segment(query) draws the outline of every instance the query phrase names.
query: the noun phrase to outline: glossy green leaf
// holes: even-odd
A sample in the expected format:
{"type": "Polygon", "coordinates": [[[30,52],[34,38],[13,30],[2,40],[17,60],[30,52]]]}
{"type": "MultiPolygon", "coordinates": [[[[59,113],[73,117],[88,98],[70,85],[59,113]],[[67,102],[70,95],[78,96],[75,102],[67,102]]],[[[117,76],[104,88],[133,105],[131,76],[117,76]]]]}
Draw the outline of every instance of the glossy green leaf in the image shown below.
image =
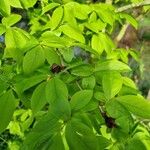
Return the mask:
{"type": "Polygon", "coordinates": [[[87,23],[85,23],[85,25],[86,27],[92,31],[96,33],[98,33],[98,32],[103,30],[106,26],[106,23],[103,22],[99,19],[93,22],[87,23]]]}
{"type": "Polygon", "coordinates": [[[31,107],[34,113],[36,113],[43,108],[43,107],[46,103],[47,102],[46,99],[45,86],[46,88],[46,82],[45,82],[41,83],[41,84],[37,86],[32,95],[31,100],[31,107]]]}
{"type": "Polygon", "coordinates": [[[63,25],[62,27],[61,25],[61,30],[62,30],[64,34],[73,39],[79,42],[84,43],[85,43],[85,39],[81,32],[72,27],[68,25],[63,25]]]}
{"type": "Polygon", "coordinates": [[[94,35],[92,37],[91,44],[92,48],[98,52],[100,54],[103,52],[104,48],[104,47],[99,37],[100,36],[94,35]]]}
{"type": "Polygon", "coordinates": [[[75,26],[77,26],[77,22],[73,13],[72,12],[74,8],[74,4],[72,3],[68,3],[64,5],[64,21],[65,21],[71,26],[77,27],[75,26]]]}
{"type": "Polygon", "coordinates": [[[125,132],[128,133],[130,132],[133,126],[133,120],[129,111],[121,104],[117,101],[115,100],[111,100],[107,102],[106,105],[106,110],[109,115],[114,118],[115,118],[115,121],[116,123],[120,128],[121,129],[125,132]]]}
{"type": "Polygon", "coordinates": [[[28,74],[33,72],[38,68],[44,64],[45,58],[44,53],[42,47],[38,46],[36,47],[33,48],[33,49],[26,53],[25,57],[24,55],[23,63],[23,67],[24,73],[28,74]]]}
{"type": "Polygon", "coordinates": [[[20,0],[21,5],[26,9],[27,9],[34,6],[36,4],[37,0],[29,0],[23,1],[25,0],[20,0]]]}
{"type": "Polygon", "coordinates": [[[85,64],[86,65],[81,65],[76,67],[71,70],[71,74],[78,76],[83,76],[84,77],[89,76],[93,74],[93,69],[91,65],[85,64]]]}
{"type": "Polygon", "coordinates": [[[74,52],[73,48],[64,48],[66,49],[62,49],[61,52],[63,57],[65,61],[69,63],[70,62],[71,62],[74,56],[74,52]]]}
{"type": "Polygon", "coordinates": [[[114,99],[116,100],[128,109],[129,111],[138,116],[149,119],[150,117],[150,103],[149,101],[144,99],[144,98],[140,96],[131,95],[127,95],[125,96],[121,96],[114,99]]]}
{"type": "Polygon", "coordinates": [[[10,7],[9,0],[0,0],[0,12],[3,16],[7,16],[10,15],[11,11],[10,7]]]}
{"type": "Polygon", "coordinates": [[[123,79],[123,84],[127,86],[132,88],[137,89],[136,85],[135,85],[134,81],[127,77],[122,77],[123,79]]]}
{"type": "Polygon", "coordinates": [[[68,98],[68,91],[66,86],[64,82],[57,78],[53,78],[49,80],[46,86],[46,97],[49,103],[51,104],[56,101],[59,100],[67,100],[68,98]]]}
{"type": "Polygon", "coordinates": [[[17,14],[11,14],[10,16],[6,17],[5,16],[2,20],[2,24],[6,26],[7,27],[9,27],[13,25],[19,21],[21,20],[21,16],[17,14]]]}
{"type": "Polygon", "coordinates": [[[85,89],[93,89],[95,87],[96,81],[95,77],[94,76],[90,76],[90,77],[83,78],[82,81],[82,87],[85,89]]]}
{"type": "Polygon", "coordinates": [[[11,6],[18,8],[22,8],[22,6],[20,2],[20,0],[11,0],[10,3],[11,6]]]}
{"type": "Polygon", "coordinates": [[[60,5],[59,3],[51,3],[42,8],[42,15],[56,7],[60,5]]]}
{"type": "Polygon", "coordinates": [[[73,10],[75,11],[73,11],[74,15],[77,19],[84,20],[88,18],[88,15],[91,11],[89,6],[87,5],[81,5],[77,3],[74,3],[74,5],[73,10]]]}
{"type": "Polygon", "coordinates": [[[124,72],[131,71],[130,67],[126,64],[120,61],[116,60],[108,60],[106,61],[100,62],[95,65],[95,71],[106,71],[111,70],[115,71],[124,72]]]}
{"type": "Polygon", "coordinates": [[[120,74],[118,73],[112,72],[108,72],[103,75],[102,84],[104,93],[106,98],[109,99],[113,98],[116,94],[118,94],[122,87],[122,78],[120,74]]]}
{"type": "Polygon", "coordinates": [[[56,29],[59,25],[62,19],[63,15],[63,8],[61,7],[59,7],[54,10],[50,21],[51,21],[51,30],[52,30],[56,29]]]}
{"type": "Polygon", "coordinates": [[[71,106],[71,109],[74,111],[80,110],[82,108],[87,105],[90,101],[93,95],[93,94],[92,90],[81,90],[83,91],[76,92],[72,97],[70,102],[71,106]]]}
{"type": "Polygon", "coordinates": [[[11,90],[8,91],[1,96],[0,97],[0,123],[1,121],[0,126],[0,133],[4,131],[7,127],[12,118],[14,111],[16,107],[16,100],[11,90]]]}
{"type": "Polygon", "coordinates": [[[30,88],[36,85],[44,80],[46,80],[47,76],[48,75],[44,75],[38,74],[40,75],[34,74],[31,76],[20,76],[16,77],[15,81],[16,81],[15,87],[18,92],[21,93],[30,88]]]}
{"type": "Polygon", "coordinates": [[[45,57],[48,62],[50,65],[50,66],[55,63],[56,64],[60,64],[60,56],[57,54],[55,50],[51,48],[45,47],[44,49],[45,57]]]}
{"type": "Polygon", "coordinates": [[[3,24],[0,24],[0,34],[1,36],[4,32],[5,34],[6,28],[3,24]]]}
{"type": "Polygon", "coordinates": [[[49,113],[41,118],[37,123],[33,129],[30,133],[25,140],[23,145],[22,148],[24,150],[30,149],[31,150],[40,149],[44,149],[49,145],[52,140],[52,138],[56,136],[58,131],[59,131],[62,125],[63,124],[59,122],[59,118],[58,118],[51,112],[49,112],[49,113]]]}
{"type": "Polygon", "coordinates": [[[61,48],[66,46],[66,41],[58,36],[57,36],[53,33],[50,31],[48,31],[43,34],[42,35],[40,39],[42,45],[43,45],[56,48],[57,46],[57,48],[61,48]]]}
{"type": "Polygon", "coordinates": [[[29,34],[21,29],[17,28],[8,28],[6,31],[5,38],[5,42],[6,46],[4,54],[4,58],[13,58],[18,60],[19,62],[23,54],[23,48],[25,48],[29,42],[30,38],[29,34]]]}
{"type": "Polygon", "coordinates": [[[68,123],[65,130],[66,139],[70,149],[72,150],[76,150],[78,145],[78,150],[90,150],[97,149],[98,147],[98,141],[95,135],[93,134],[92,129],[91,129],[86,125],[84,123],[80,122],[77,120],[70,120],[72,121],[68,123]]]}
{"type": "Polygon", "coordinates": [[[125,18],[127,21],[128,22],[134,27],[137,29],[138,28],[138,24],[136,20],[130,15],[123,13],[120,14],[121,18],[125,18]]]}

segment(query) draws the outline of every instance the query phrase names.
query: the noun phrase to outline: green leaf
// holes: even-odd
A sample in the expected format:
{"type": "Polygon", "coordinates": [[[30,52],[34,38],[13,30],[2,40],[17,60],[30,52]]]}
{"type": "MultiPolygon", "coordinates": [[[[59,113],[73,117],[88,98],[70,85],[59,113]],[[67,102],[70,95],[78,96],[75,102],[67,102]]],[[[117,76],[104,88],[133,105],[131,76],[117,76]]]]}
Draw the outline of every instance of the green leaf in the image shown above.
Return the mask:
{"type": "Polygon", "coordinates": [[[0,0],[0,12],[3,16],[7,16],[10,15],[11,11],[10,7],[9,0],[0,0]]]}
{"type": "Polygon", "coordinates": [[[100,36],[94,35],[93,34],[91,42],[92,48],[98,52],[99,54],[99,55],[103,52],[104,48],[102,43],[99,37],[100,36]]]}
{"type": "Polygon", "coordinates": [[[81,32],[78,30],[68,25],[64,25],[60,27],[64,34],[73,39],[79,42],[84,43],[85,43],[85,39],[81,32]]]}
{"type": "Polygon", "coordinates": [[[80,110],[81,109],[89,103],[93,95],[93,91],[91,90],[81,90],[83,91],[76,92],[72,97],[70,102],[71,106],[71,109],[74,111],[80,110]]]}
{"type": "Polygon", "coordinates": [[[0,24],[0,35],[1,35],[6,32],[6,27],[2,24],[0,24]]]}
{"type": "Polygon", "coordinates": [[[42,15],[56,7],[60,5],[59,3],[51,3],[42,8],[42,15]]]}
{"type": "Polygon", "coordinates": [[[31,107],[34,113],[36,113],[43,108],[43,107],[46,103],[47,102],[46,99],[45,86],[46,88],[46,82],[45,82],[41,83],[41,84],[37,86],[32,95],[31,100],[31,107]]]}
{"type": "Polygon", "coordinates": [[[135,84],[134,81],[127,77],[122,77],[123,79],[123,84],[134,89],[138,89],[137,88],[135,84]]]}
{"type": "Polygon", "coordinates": [[[103,150],[109,146],[110,144],[111,146],[111,141],[106,138],[102,136],[97,136],[98,140],[98,145],[99,143],[98,148],[99,150],[103,150]]]}
{"type": "Polygon", "coordinates": [[[73,12],[74,15],[77,19],[84,20],[88,18],[88,15],[91,11],[89,6],[87,5],[83,5],[76,3],[74,3],[73,12]]]}
{"type": "Polygon", "coordinates": [[[114,99],[116,100],[128,109],[129,111],[138,116],[149,119],[150,117],[150,103],[149,101],[144,99],[144,98],[140,96],[131,95],[127,95],[125,96],[121,96],[114,99]]]}
{"type": "Polygon", "coordinates": [[[16,100],[11,90],[9,90],[0,97],[0,122],[1,120],[0,127],[0,133],[2,133],[7,127],[9,123],[10,122],[13,115],[14,111],[16,107],[16,100]]]}
{"type": "Polygon", "coordinates": [[[72,150],[76,150],[78,145],[78,150],[96,150],[98,147],[98,141],[95,135],[93,134],[92,129],[90,129],[87,125],[74,119],[72,120],[67,124],[65,132],[66,138],[68,144],[70,149],[72,150]]]}
{"type": "Polygon", "coordinates": [[[4,58],[13,58],[19,61],[19,63],[22,59],[21,60],[23,53],[23,48],[24,48],[28,45],[30,38],[29,34],[23,30],[18,28],[8,28],[6,31],[5,37],[5,41],[6,47],[4,53],[4,58]]]}
{"type": "Polygon", "coordinates": [[[82,87],[85,89],[93,89],[95,87],[96,81],[94,76],[90,76],[90,77],[83,78],[82,81],[82,87]]]}
{"type": "Polygon", "coordinates": [[[9,27],[13,25],[19,21],[21,20],[21,16],[17,14],[11,14],[10,16],[6,17],[5,16],[2,20],[2,24],[6,26],[7,27],[9,27]]]}
{"type": "Polygon", "coordinates": [[[71,2],[64,5],[64,21],[66,21],[68,25],[69,24],[71,26],[76,27],[77,26],[77,22],[73,13],[72,12],[74,8],[74,4],[71,2]]]}
{"type": "Polygon", "coordinates": [[[75,67],[71,70],[71,74],[78,76],[83,76],[84,77],[89,76],[93,74],[93,70],[92,66],[88,64],[83,64],[85,65],[82,65],[75,67]]]}
{"type": "Polygon", "coordinates": [[[126,64],[117,60],[106,60],[108,61],[98,62],[95,66],[95,71],[110,71],[108,70],[112,71],[110,70],[115,71],[124,72],[131,71],[130,67],[126,64]]]}
{"type": "Polygon", "coordinates": [[[62,19],[63,15],[63,8],[61,7],[59,7],[54,10],[50,21],[51,21],[50,25],[51,23],[51,30],[52,30],[56,29],[59,25],[62,19]]]}
{"type": "Polygon", "coordinates": [[[65,150],[64,143],[63,144],[61,133],[59,133],[54,136],[52,138],[49,142],[47,149],[48,147],[48,149],[57,150],[65,150]]]}
{"type": "Polygon", "coordinates": [[[148,150],[145,145],[143,141],[142,140],[135,137],[136,138],[131,139],[127,144],[126,143],[125,150],[134,150],[132,149],[141,150],[148,150]]]}
{"type": "Polygon", "coordinates": [[[59,48],[66,47],[66,41],[58,36],[57,36],[53,33],[50,31],[46,31],[48,32],[44,32],[44,35],[43,33],[40,39],[41,43],[41,45],[45,45],[50,47],[59,48]]]}
{"type": "Polygon", "coordinates": [[[25,0],[20,0],[21,5],[26,9],[27,9],[34,6],[36,4],[37,0],[27,0],[23,1],[25,0]]]}
{"type": "Polygon", "coordinates": [[[61,79],[55,77],[55,78],[50,79],[47,83],[46,88],[46,97],[49,103],[51,104],[56,101],[59,100],[68,100],[68,90],[64,82],[60,80],[61,79]]]}
{"type": "Polygon", "coordinates": [[[105,30],[106,25],[107,24],[103,22],[99,19],[93,22],[85,23],[85,27],[86,27],[92,31],[96,33],[100,33],[98,32],[103,30],[104,28],[105,30]]]}
{"type": "Polygon", "coordinates": [[[58,131],[60,131],[62,125],[63,124],[59,122],[59,118],[56,117],[52,112],[48,112],[48,114],[44,116],[38,121],[33,129],[27,136],[23,144],[22,149],[24,150],[28,150],[28,149],[32,150],[39,149],[44,149],[49,145],[52,140],[52,138],[56,136],[58,131]]]}
{"type": "Polygon", "coordinates": [[[16,8],[22,8],[20,1],[21,0],[12,0],[8,3],[10,3],[10,5],[16,8]]]}
{"type": "Polygon", "coordinates": [[[65,61],[69,63],[70,62],[71,62],[74,56],[74,53],[73,48],[67,48],[63,49],[59,52],[61,52],[63,57],[65,61]]]}
{"type": "Polygon", "coordinates": [[[44,64],[45,58],[43,50],[41,46],[36,46],[38,47],[34,47],[33,49],[26,53],[25,57],[24,55],[23,63],[23,67],[24,73],[29,74],[33,72],[38,68],[44,64]]]}
{"type": "Polygon", "coordinates": [[[61,64],[60,60],[60,56],[58,55],[54,49],[46,47],[43,47],[45,55],[46,60],[47,60],[50,65],[50,66],[55,63],[56,64],[61,64]]]}
{"type": "Polygon", "coordinates": [[[133,120],[130,113],[122,104],[115,100],[111,100],[107,102],[105,106],[106,106],[106,110],[109,115],[114,118],[115,118],[115,121],[116,123],[124,132],[129,133],[131,130],[133,126],[133,120]]]}
{"type": "Polygon", "coordinates": [[[15,87],[18,92],[21,93],[30,88],[43,81],[44,80],[46,80],[47,76],[48,75],[44,75],[38,74],[39,75],[34,74],[31,76],[20,76],[16,77],[15,81],[16,81],[15,87]]]}
{"type": "Polygon", "coordinates": [[[138,28],[138,24],[135,18],[134,18],[130,15],[128,14],[122,13],[120,14],[121,18],[125,18],[127,21],[128,22],[134,27],[137,29],[138,28]]]}
{"type": "Polygon", "coordinates": [[[104,73],[102,81],[103,90],[106,98],[109,99],[113,98],[116,94],[118,94],[122,87],[122,78],[120,74],[120,73],[111,72],[108,72],[104,73]]]}

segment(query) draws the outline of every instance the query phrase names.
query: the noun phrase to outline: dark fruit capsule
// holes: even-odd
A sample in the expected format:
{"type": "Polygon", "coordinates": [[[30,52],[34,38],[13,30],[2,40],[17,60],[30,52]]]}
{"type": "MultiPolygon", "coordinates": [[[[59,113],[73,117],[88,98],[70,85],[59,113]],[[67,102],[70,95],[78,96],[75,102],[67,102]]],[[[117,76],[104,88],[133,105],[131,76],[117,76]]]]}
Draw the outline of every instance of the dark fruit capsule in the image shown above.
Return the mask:
{"type": "Polygon", "coordinates": [[[115,119],[111,117],[109,117],[105,114],[107,113],[104,113],[102,114],[105,120],[106,126],[109,128],[113,128],[117,127],[116,122],[115,124],[115,119]]]}
{"type": "Polygon", "coordinates": [[[51,67],[51,71],[54,73],[58,73],[62,71],[64,68],[64,67],[57,64],[53,64],[51,67]]]}

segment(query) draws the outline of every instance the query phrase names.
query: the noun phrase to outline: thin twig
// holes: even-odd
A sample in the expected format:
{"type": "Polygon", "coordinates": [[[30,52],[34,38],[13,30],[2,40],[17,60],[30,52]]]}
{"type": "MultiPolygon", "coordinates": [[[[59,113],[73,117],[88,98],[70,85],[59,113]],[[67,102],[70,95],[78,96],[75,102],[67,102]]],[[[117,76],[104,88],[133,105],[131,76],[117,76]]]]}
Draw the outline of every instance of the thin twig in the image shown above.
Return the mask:
{"type": "Polygon", "coordinates": [[[122,12],[127,10],[130,9],[142,6],[150,5],[150,0],[145,0],[145,1],[137,3],[131,4],[121,7],[115,10],[117,11],[114,12],[122,12]]]}

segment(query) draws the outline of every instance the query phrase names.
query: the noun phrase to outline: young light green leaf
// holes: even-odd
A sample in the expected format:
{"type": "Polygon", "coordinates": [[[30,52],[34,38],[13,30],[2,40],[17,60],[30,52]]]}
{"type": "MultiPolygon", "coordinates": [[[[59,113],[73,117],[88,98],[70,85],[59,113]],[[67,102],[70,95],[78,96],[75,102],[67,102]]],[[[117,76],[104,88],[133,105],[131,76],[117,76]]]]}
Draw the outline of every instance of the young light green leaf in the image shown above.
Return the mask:
{"type": "Polygon", "coordinates": [[[38,47],[34,47],[33,49],[26,53],[25,57],[24,55],[23,63],[23,67],[24,73],[29,74],[35,71],[36,69],[44,64],[45,58],[43,50],[41,46],[36,46],[38,47]]]}
{"type": "Polygon", "coordinates": [[[66,41],[60,37],[55,35],[53,32],[49,31],[45,32],[44,31],[44,35],[43,33],[40,39],[42,45],[45,45],[49,47],[52,47],[57,48],[55,47],[59,48],[66,47],[66,41]]]}
{"type": "Polygon", "coordinates": [[[136,85],[135,85],[134,81],[127,77],[122,77],[123,79],[123,84],[127,86],[132,88],[137,89],[136,85]]]}
{"type": "Polygon", "coordinates": [[[9,90],[0,97],[0,121],[1,119],[0,123],[1,121],[0,126],[0,133],[2,133],[7,127],[9,123],[10,122],[13,115],[14,111],[16,107],[16,100],[11,90],[9,90]]]}
{"type": "Polygon", "coordinates": [[[37,113],[38,111],[42,109],[42,108],[46,103],[47,102],[46,99],[45,86],[46,88],[46,82],[45,82],[41,83],[41,84],[37,86],[32,95],[31,100],[31,107],[33,111],[33,113],[37,113]]]}
{"type": "Polygon", "coordinates": [[[102,81],[103,90],[106,98],[109,99],[113,98],[116,94],[118,94],[122,87],[122,78],[120,74],[121,73],[111,72],[108,72],[104,73],[102,81]]]}
{"type": "Polygon", "coordinates": [[[130,15],[128,14],[122,13],[120,14],[121,18],[125,18],[127,21],[128,22],[134,27],[137,29],[138,28],[138,24],[135,18],[134,18],[130,15]]]}
{"type": "Polygon", "coordinates": [[[21,0],[12,0],[8,3],[10,3],[10,5],[16,8],[22,8],[20,1],[21,0]]]}
{"type": "Polygon", "coordinates": [[[93,94],[92,90],[81,90],[83,91],[76,92],[72,97],[70,102],[71,106],[71,109],[74,111],[80,110],[82,108],[87,105],[90,101],[93,95],[93,94]]]}
{"type": "Polygon", "coordinates": [[[27,9],[34,6],[36,4],[37,0],[20,0],[21,5],[25,8],[27,9]]]}
{"type": "Polygon", "coordinates": [[[60,5],[59,3],[51,3],[42,8],[42,15],[54,8],[60,5]]]}
{"type": "Polygon", "coordinates": [[[10,15],[11,10],[9,2],[9,0],[0,0],[0,12],[3,16],[7,16],[10,15]]]}
{"type": "Polygon", "coordinates": [[[59,7],[55,9],[52,15],[51,22],[51,30],[52,30],[56,29],[59,25],[62,19],[63,15],[63,8],[61,7],[59,7]]]}
{"type": "Polygon", "coordinates": [[[6,32],[6,27],[2,24],[0,24],[0,35],[1,35],[6,32]]]}
{"type": "Polygon", "coordinates": [[[72,58],[73,60],[74,54],[73,48],[65,48],[60,51],[61,52],[63,57],[66,62],[71,62],[72,58]]]}
{"type": "Polygon", "coordinates": [[[91,44],[92,48],[98,52],[100,54],[103,52],[104,48],[102,43],[99,37],[100,36],[94,35],[92,37],[91,44]]]}
{"type": "Polygon", "coordinates": [[[46,95],[47,101],[51,104],[56,101],[62,100],[66,101],[64,100],[68,100],[68,90],[65,83],[61,80],[60,79],[55,77],[55,78],[50,79],[47,83],[46,88],[46,95]]]}
{"type": "Polygon", "coordinates": [[[63,25],[62,27],[61,25],[61,30],[62,30],[64,34],[73,39],[79,42],[84,43],[85,43],[85,39],[81,32],[78,30],[68,25],[63,25]]]}
{"type": "Polygon", "coordinates": [[[107,71],[111,70],[115,71],[124,72],[131,71],[130,67],[126,64],[120,61],[116,60],[106,60],[108,61],[98,62],[95,66],[95,71],[107,71]]]}
{"type": "Polygon", "coordinates": [[[30,88],[45,80],[46,80],[47,76],[48,75],[45,75],[41,74],[43,75],[39,74],[34,74],[31,76],[21,76],[17,78],[16,76],[15,82],[16,80],[15,88],[17,92],[21,93],[30,88]]]}
{"type": "Polygon", "coordinates": [[[82,87],[85,89],[93,89],[95,87],[96,81],[94,76],[90,76],[90,77],[83,78],[82,81],[82,87]]]}
{"type": "Polygon", "coordinates": [[[71,70],[71,74],[78,76],[83,76],[84,77],[89,76],[93,74],[93,69],[91,65],[85,64],[83,65],[81,65],[76,67],[71,70]]]}
{"type": "Polygon", "coordinates": [[[73,11],[74,15],[77,19],[84,20],[88,18],[88,14],[89,14],[91,10],[89,6],[87,5],[83,5],[76,3],[74,3],[73,11]]]}
{"type": "Polygon", "coordinates": [[[11,14],[10,16],[6,17],[5,16],[2,20],[2,24],[6,26],[7,27],[9,27],[13,25],[19,21],[21,20],[21,15],[15,14],[11,14]]]}
{"type": "Polygon", "coordinates": [[[150,119],[150,103],[149,101],[144,99],[144,98],[140,96],[131,95],[127,95],[125,96],[121,96],[114,99],[116,100],[124,106],[131,112],[136,115],[144,118],[150,119]]]}
{"type": "Polygon", "coordinates": [[[54,49],[46,47],[44,47],[44,51],[46,60],[47,60],[50,65],[50,66],[55,63],[56,64],[60,64],[60,57],[56,52],[54,49]]]}

